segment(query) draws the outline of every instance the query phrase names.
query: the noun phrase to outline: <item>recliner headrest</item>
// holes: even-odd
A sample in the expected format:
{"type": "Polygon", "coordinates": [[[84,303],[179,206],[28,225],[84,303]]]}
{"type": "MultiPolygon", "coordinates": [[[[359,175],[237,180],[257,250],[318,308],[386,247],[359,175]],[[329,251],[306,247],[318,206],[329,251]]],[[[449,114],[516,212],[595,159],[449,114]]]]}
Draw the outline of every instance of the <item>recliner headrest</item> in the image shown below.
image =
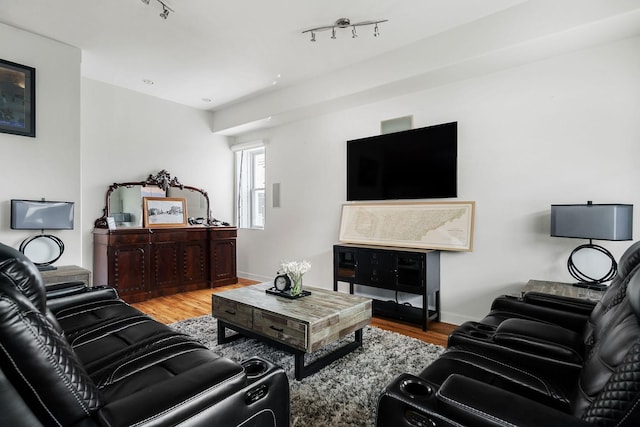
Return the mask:
{"type": "Polygon", "coordinates": [[[45,313],[46,309],[46,293],[44,284],[40,273],[35,265],[21,252],[9,246],[0,243],[0,287],[9,287],[17,290],[27,297],[40,312],[45,313]]]}
{"type": "Polygon", "coordinates": [[[620,258],[618,264],[618,275],[623,277],[630,273],[640,262],[640,240],[630,246],[623,254],[620,258]]]}
{"type": "Polygon", "coordinates": [[[627,297],[634,312],[637,317],[640,318],[640,270],[635,272],[629,281],[627,288],[626,297],[627,297]]]}

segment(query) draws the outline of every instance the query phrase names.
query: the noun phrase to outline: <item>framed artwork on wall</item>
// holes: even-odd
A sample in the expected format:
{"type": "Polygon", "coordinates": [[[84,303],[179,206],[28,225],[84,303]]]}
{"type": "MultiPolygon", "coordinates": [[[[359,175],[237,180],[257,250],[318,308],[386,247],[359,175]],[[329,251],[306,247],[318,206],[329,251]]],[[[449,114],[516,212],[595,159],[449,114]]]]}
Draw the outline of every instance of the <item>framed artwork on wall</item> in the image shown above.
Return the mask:
{"type": "Polygon", "coordinates": [[[35,68],[0,59],[0,132],[31,137],[36,137],[36,129],[35,114],[36,110],[35,97],[35,68]]]}
{"type": "Polygon", "coordinates": [[[179,227],[187,225],[186,198],[151,197],[144,197],[143,211],[144,223],[144,227],[179,227]]]}

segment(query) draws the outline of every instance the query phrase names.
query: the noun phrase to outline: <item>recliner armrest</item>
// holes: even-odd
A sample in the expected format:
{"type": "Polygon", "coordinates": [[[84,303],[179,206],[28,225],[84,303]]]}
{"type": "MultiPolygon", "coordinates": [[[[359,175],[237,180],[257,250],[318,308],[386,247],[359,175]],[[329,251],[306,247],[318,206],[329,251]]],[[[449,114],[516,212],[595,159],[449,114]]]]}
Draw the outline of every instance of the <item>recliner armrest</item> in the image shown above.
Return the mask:
{"type": "Polygon", "coordinates": [[[594,308],[597,303],[594,301],[549,294],[540,292],[530,291],[523,296],[523,300],[525,303],[557,309],[585,315],[588,316],[594,308]]]}
{"type": "Polygon", "coordinates": [[[594,426],[571,415],[485,383],[453,373],[444,382],[436,394],[438,412],[461,425],[478,427],[502,425],[516,425],[522,427],[590,427],[594,426]]]}
{"type": "MultiPolygon", "coordinates": [[[[575,308],[568,305],[563,309],[531,304],[515,298],[507,296],[502,296],[495,299],[492,304],[491,309],[487,317],[508,318],[516,317],[550,323],[578,332],[582,332],[590,314],[583,311],[576,312],[575,308]]],[[[491,324],[493,323],[488,319],[486,323],[491,324]]],[[[481,323],[485,323],[484,319],[481,323]]]]}
{"type": "Polygon", "coordinates": [[[214,419],[215,425],[226,426],[255,425],[270,425],[279,426],[289,425],[289,381],[283,369],[264,359],[254,358],[249,361],[261,361],[264,365],[264,370],[258,373],[248,372],[245,364],[231,376],[237,363],[225,358],[219,358],[215,360],[203,360],[202,364],[171,377],[161,378],[152,385],[130,394],[115,390],[115,394],[122,393],[120,397],[102,407],[98,415],[105,425],[122,426],[128,425],[147,426],[170,425],[181,425],[197,427],[211,426],[214,419]]]}
{"type": "Polygon", "coordinates": [[[75,294],[83,293],[86,292],[87,286],[84,281],[72,281],[70,282],[66,282],[53,284],[45,286],[46,296],[47,300],[75,294]]]}
{"type": "Polygon", "coordinates": [[[60,310],[67,307],[94,301],[118,299],[118,294],[115,288],[101,286],[96,287],[86,287],[81,291],[73,293],[73,291],[67,295],[63,295],[53,298],[47,300],[47,306],[51,311],[55,313],[60,310]]]}
{"type": "Polygon", "coordinates": [[[581,334],[556,325],[549,324],[523,319],[514,318],[505,320],[497,328],[492,340],[497,344],[506,347],[572,363],[581,364],[584,347],[581,334]]]}

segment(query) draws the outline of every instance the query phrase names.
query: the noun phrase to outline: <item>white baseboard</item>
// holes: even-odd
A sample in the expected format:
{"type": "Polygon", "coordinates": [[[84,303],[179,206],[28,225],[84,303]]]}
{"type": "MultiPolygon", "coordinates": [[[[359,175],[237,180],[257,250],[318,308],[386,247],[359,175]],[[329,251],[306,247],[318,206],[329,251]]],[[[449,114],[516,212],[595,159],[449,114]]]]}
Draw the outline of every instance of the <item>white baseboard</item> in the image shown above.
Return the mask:
{"type": "Polygon", "coordinates": [[[449,312],[441,311],[441,321],[445,323],[456,325],[460,325],[468,321],[477,321],[480,319],[473,318],[457,313],[453,313],[449,312]]]}
{"type": "Polygon", "coordinates": [[[237,272],[238,277],[243,279],[252,280],[260,282],[267,282],[271,281],[275,278],[273,277],[268,277],[256,275],[244,272],[237,272]]]}

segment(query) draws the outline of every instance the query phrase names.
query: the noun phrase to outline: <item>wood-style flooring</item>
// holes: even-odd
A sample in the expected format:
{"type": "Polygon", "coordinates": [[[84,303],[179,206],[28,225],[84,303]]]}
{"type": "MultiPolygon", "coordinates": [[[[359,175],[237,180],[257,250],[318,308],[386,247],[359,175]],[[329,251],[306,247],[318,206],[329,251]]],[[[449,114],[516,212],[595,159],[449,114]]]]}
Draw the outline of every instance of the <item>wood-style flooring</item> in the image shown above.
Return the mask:
{"type": "MultiPolygon", "coordinates": [[[[240,278],[237,284],[188,292],[157,298],[131,305],[151,316],[158,321],[167,324],[202,315],[211,314],[211,292],[218,292],[239,287],[257,283],[257,282],[240,278]]],[[[442,346],[446,346],[448,336],[455,327],[455,325],[439,322],[430,322],[428,331],[422,331],[421,327],[397,321],[373,317],[371,325],[442,346]]]]}

